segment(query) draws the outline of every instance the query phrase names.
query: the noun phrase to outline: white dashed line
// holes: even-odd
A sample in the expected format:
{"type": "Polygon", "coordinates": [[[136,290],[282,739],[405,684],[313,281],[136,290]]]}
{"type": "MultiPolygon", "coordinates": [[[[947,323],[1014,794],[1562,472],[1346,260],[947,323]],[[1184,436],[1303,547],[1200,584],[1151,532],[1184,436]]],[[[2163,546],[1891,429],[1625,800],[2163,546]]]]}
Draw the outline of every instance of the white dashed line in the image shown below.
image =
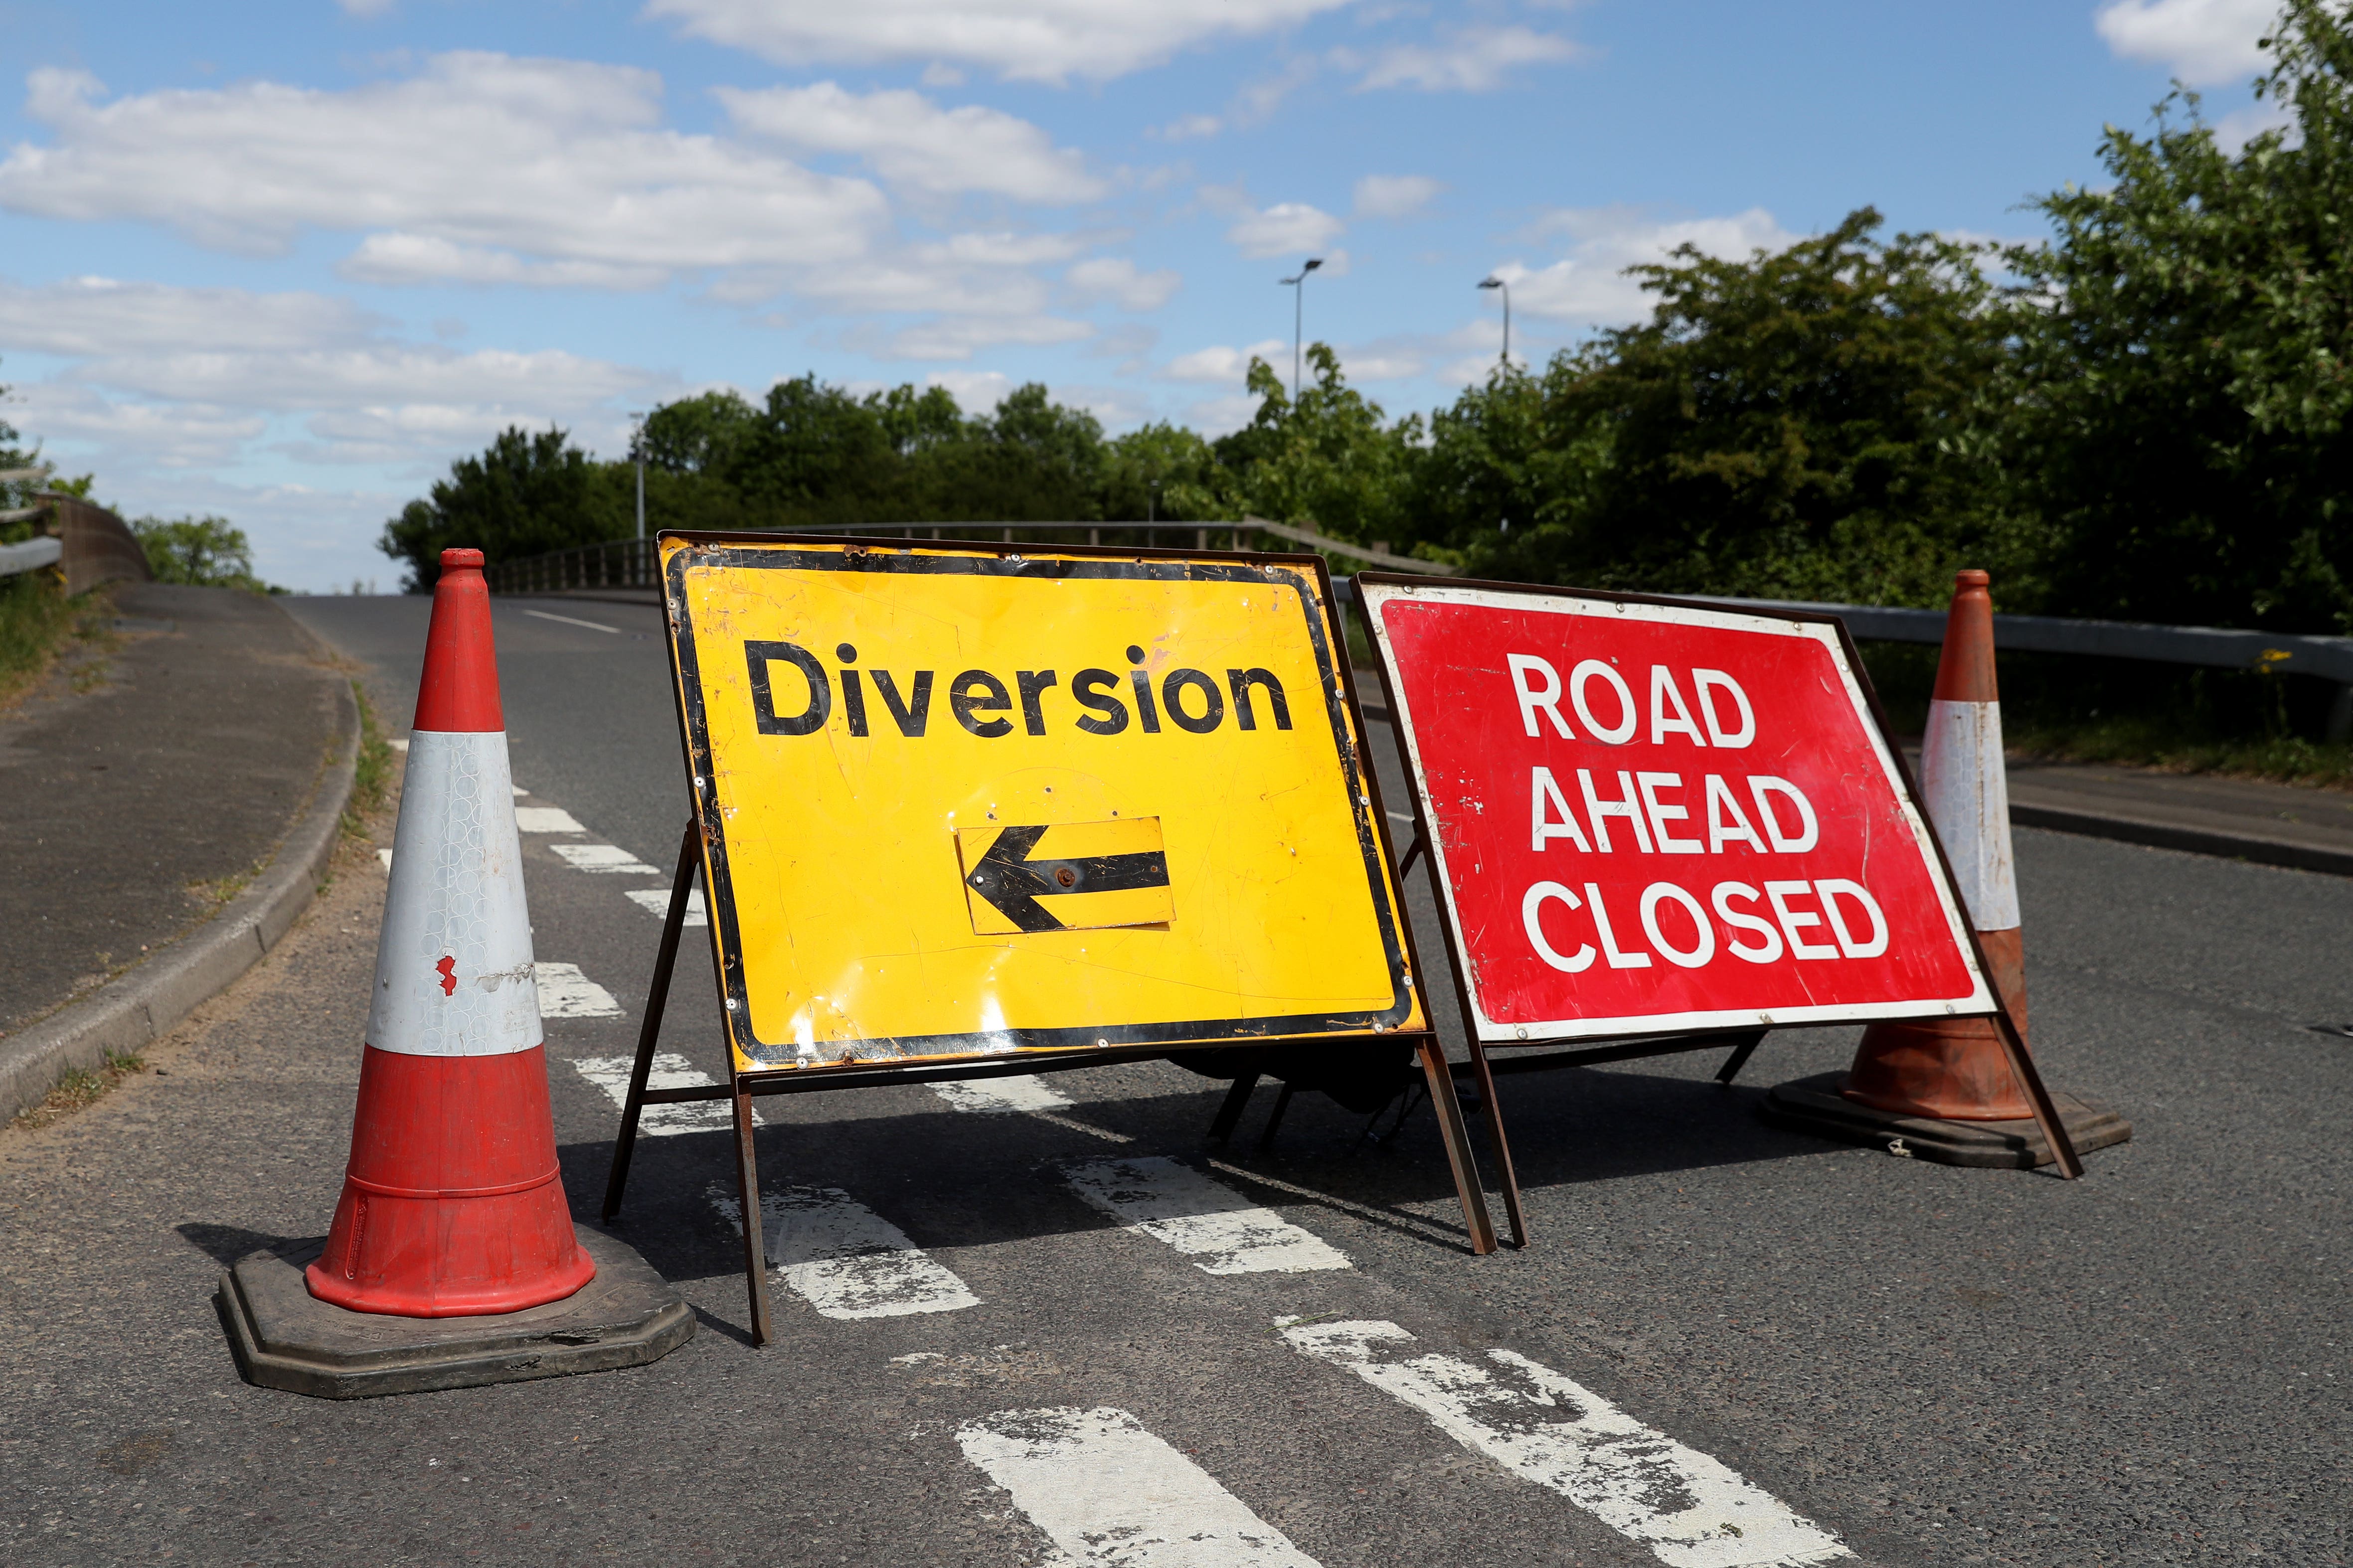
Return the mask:
{"type": "Polygon", "coordinates": [[[1037,1076],[1014,1077],[934,1083],[930,1086],[938,1097],[961,1112],[994,1113],[1052,1111],[1069,1108],[1073,1102],[1049,1087],[1037,1076]]]}
{"type": "MultiPolygon", "coordinates": [[[[628,889],[626,897],[658,918],[666,918],[670,896],[668,890],[657,889],[628,889]]],[[[707,927],[708,920],[701,891],[697,889],[690,890],[687,908],[682,923],[684,927],[707,927]]]]}
{"type": "Polygon", "coordinates": [[[1062,1407],[1002,1412],[968,1423],[956,1433],[961,1449],[1061,1552],[1063,1563],[1116,1568],[1319,1568],[1317,1563],[1193,1462],[1121,1409],[1062,1407]]]}
{"type": "Polygon", "coordinates": [[[551,806],[517,806],[514,811],[518,832],[529,834],[580,833],[586,831],[565,809],[551,806]]]}
{"type": "Polygon", "coordinates": [[[577,964],[541,961],[534,967],[540,1013],[543,1018],[575,1018],[617,1016],[624,1012],[607,989],[586,978],[577,964]]]}
{"type": "Polygon", "coordinates": [[[617,635],[620,629],[568,616],[538,610],[526,608],[522,613],[534,617],[607,633],[617,635]]]}
{"type": "Polygon", "coordinates": [[[1324,1240],[1187,1165],[1165,1156],[1106,1161],[1066,1167],[1063,1174],[1082,1200],[1125,1226],[1152,1236],[1192,1258],[1197,1267],[1212,1275],[1325,1270],[1351,1268],[1349,1258],[1324,1240]]]}
{"type": "Polygon", "coordinates": [[[1295,1323],[1278,1319],[1277,1326],[1297,1349],[1346,1369],[1422,1414],[1462,1447],[1566,1499],[1651,1551],[1670,1568],[1798,1568],[1852,1556],[1835,1536],[1797,1514],[1718,1461],[1648,1427],[1569,1379],[1508,1350],[1489,1350],[1485,1365],[1441,1353],[1414,1354],[1415,1336],[1390,1321],[1295,1323]]]}
{"type": "Polygon", "coordinates": [[[586,872],[654,875],[657,869],[638,860],[629,852],[612,845],[556,843],[548,847],[574,868],[586,872]]]}
{"type": "MultiPolygon", "coordinates": [[[[952,1311],[980,1304],[960,1279],[916,1247],[899,1229],[837,1188],[787,1187],[761,1194],[766,1251],[773,1268],[785,1284],[827,1318],[855,1320],[952,1311]]],[[[707,1190],[712,1205],[740,1231],[740,1205],[734,1196],[715,1184],[707,1190]]]]}
{"type": "MultiPolygon", "coordinates": [[[[638,1130],[645,1136],[669,1136],[715,1130],[733,1129],[732,1109],[725,1100],[648,1105],[641,1108],[638,1130]]],[[[634,1058],[630,1057],[574,1059],[573,1066],[583,1077],[603,1090],[617,1108],[625,1105],[634,1058]]],[[[651,1089],[671,1089],[711,1086],[719,1081],[692,1066],[682,1054],[658,1051],[651,1062],[647,1086],[651,1089]]],[[[757,1125],[762,1121],[755,1110],[752,1119],[757,1125]]]]}

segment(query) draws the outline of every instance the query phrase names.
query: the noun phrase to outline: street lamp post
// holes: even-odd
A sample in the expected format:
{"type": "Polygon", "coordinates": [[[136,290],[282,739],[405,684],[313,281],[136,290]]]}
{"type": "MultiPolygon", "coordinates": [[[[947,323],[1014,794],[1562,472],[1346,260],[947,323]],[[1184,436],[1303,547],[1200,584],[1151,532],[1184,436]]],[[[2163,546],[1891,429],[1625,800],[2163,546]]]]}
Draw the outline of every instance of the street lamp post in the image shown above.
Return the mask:
{"type": "Polygon", "coordinates": [[[1490,276],[1480,282],[1477,287],[1482,289],[1496,289],[1502,293],[1504,311],[1503,346],[1500,361],[1507,365],[1509,361],[1510,308],[1508,283],[1497,277],[1490,276]]]}
{"type": "Polygon", "coordinates": [[[1281,285],[1292,287],[1294,291],[1294,371],[1293,391],[1293,400],[1294,406],[1298,400],[1301,379],[1303,313],[1303,282],[1306,276],[1323,265],[1322,258],[1307,258],[1298,275],[1280,280],[1281,285]]]}
{"type": "Polygon", "coordinates": [[[636,538],[641,542],[646,535],[644,414],[633,413],[631,455],[635,467],[636,498],[636,538]]]}

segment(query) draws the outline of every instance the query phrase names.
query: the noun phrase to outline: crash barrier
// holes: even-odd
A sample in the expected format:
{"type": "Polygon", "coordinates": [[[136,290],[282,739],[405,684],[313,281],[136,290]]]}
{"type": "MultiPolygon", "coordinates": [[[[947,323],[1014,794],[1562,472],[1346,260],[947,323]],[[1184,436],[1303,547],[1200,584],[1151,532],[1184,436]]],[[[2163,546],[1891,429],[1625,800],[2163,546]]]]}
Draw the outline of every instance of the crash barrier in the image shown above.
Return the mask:
{"type": "Polygon", "coordinates": [[[605,1216],[618,1213],[642,1108],[692,1100],[731,1100],[754,1339],[772,1337],[751,1108],[757,1095],[1025,1074],[1196,1051],[1409,1045],[1432,1096],[1474,1251],[1495,1246],[1448,1064],[1431,1028],[1331,585],[1320,556],[783,535],[663,532],[658,542],[670,660],[693,797],[612,1162],[605,1216]],[[696,875],[702,876],[731,1071],[726,1084],[656,1090],[648,1085],[679,941],[696,875]]]}
{"type": "MultiPolygon", "coordinates": [[[[35,491],[35,504],[0,514],[0,521],[38,521],[45,536],[15,546],[0,547],[0,576],[51,565],[60,571],[68,595],[78,595],[107,582],[153,580],[143,547],[119,515],[79,498],[57,492],[35,491]]],[[[20,469],[0,474],[0,480],[45,476],[47,469],[20,469]]]]}
{"type": "MultiPolygon", "coordinates": [[[[2302,675],[2332,682],[2337,689],[2325,733],[2333,743],[2353,739],[2353,637],[1996,614],[1992,624],[1998,650],[2050,653],[2302,675]]],[[[1345,542],[1298,526],[1248,517],[1240,522],[1081,522],[810,525],[800,531],[910,539],[995,538],[999,543],[1035,534],[1072,540],[1082,534],[1091,546],[1135,539],[1148,547],[1170,540],[1206,552],[1215,539],[1238,549],[1259,535],[1300,544],[1323,554],[1367,563],[1378,569],[1439,577],[1461,575],[1444,564],[1395,554],[1382,545],[1345,542]]],[[[654,587],[653,542],[625,539],[526,558],[489,568],[489,580],[494,592],[522,594],[609,587],[654,587]]],[[[1936,645],[1943,638],[1946,611],[1807,601],[1781,601],[1693,595],[1694,602],[1836,616],[1858,640],[1936,645]]],[[[1353,597],[1345,579],[1333,584],[1343,600],[1353,597]]]]}
{"type": "MultiPolygon", "coordinates": [[[[1248,549],[1260,534],[1303,545],[1314,551],[1392,569],[1441,575],[1455,574],[1450,566],[1394,554],[1382,546],[1356,544],[1332,539],[1307,529],[1248,517],[1240,522],[1070,522],[902,524],[810,524],[796,529],[796,533],[944,542],[986,541],[1008,544],[1037,534],[1077,543],[1080,535],[1090,547],[1134,543],[1149,548],[1172,544],[1202,552],[1212,548],[1248,549]]],[[[628,539],[576,547],[491,565],[485,574],[492,592],[509,594],[550,593],[604,588],[656,588],[659,569],[656,540],[628,539]]],[[[1345,597],[1345,581],[1333,586],[1345,597]]]]}
{"type": "Polygon", "coordinates": [[[0,577],[11,576],[57,564],[62,557],[63,544],[58,539],[43,537],[14,544],[0,545],[0,577]]]}
{"type": "Polygon", "coordinates": [[[1515,1240],[1527,1236],[1487,1056],[1492,1049],[1611,1042],[1555,1061],[1617,1059],[1714,1041],[1735,1050],[1726,1078],[1769,1028],[1916,1018],[1988,1018],[2063,1175],[2078,1175],[2081,1164],[2031,1058],[1920,796],[1841,622],[1824,614],[1364,573],[1355,582],[1416,801],[1414,852],[1428,852],[1474,1074],[1479,1078],[1515,1240]]]}

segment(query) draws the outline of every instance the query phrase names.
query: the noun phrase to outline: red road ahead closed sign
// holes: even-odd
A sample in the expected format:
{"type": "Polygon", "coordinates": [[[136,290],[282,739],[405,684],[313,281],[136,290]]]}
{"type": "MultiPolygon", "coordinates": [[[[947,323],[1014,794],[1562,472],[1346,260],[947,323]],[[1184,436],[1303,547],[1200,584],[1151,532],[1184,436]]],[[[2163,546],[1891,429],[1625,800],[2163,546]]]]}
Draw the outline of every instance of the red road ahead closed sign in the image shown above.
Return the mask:
{"type": "Polygon", "coordinates": [[[1513,1043],[1705,1029],[1996,1012],[1947,873],[1855,675],[1850,647],[1834,621],[1569,593],[1357,578],[1421,805],[1473,1027],[1484,1043],[1513,1043]]]}

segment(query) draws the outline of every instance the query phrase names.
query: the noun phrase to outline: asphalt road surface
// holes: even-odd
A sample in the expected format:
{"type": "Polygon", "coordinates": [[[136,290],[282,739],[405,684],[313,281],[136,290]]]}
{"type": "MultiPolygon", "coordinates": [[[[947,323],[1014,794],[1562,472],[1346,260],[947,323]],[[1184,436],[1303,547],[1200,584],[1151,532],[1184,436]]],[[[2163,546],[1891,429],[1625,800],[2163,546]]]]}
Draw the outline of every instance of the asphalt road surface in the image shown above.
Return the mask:
{"type": "MultiPolygon", "coordinates": [[[[1092,1069],[944,1093],[919,1086],[763,1100],[777,1342],[750,1349],[721,1113],[679,1107],[641,1142],[622,1231],[698,1308],[698,1337],[649,1369],[339,1405],[239,1384],[206,1298],[221,1259],[323,1228],[339,1184],[382,878],[361,858],[286,950],[158,1055],[169,1069],[44,1132],[0,1134],[9,1385],[0,1392],[0,1556],[10,1562],[1326,1564],[2147,1563],[2348,1560],[2348,1194],[2353,1041],[2314,1027],[2353,1021],[2353,881],[2028,831],[2018,841],[2037,1047],[2047,1079],[2125,1110],[2136,1140],[2091,1157],[2086,1179],[1947,1168],[1768,1130],[1754,1115],[1765,1086],[1844,1065],[1853,1030],[1773,1036],[1730,1090],[1699,1055],[1504,1080],[1535,1246],[1472,1258],[1428,1111],[1376,1144],[1363,1118],[1303,1094],[1271,1151],[1256,1147],[1272,1090],[1263,1089],[1229,1149],[1204,1139],[1223,1088],[1166,1063],[1092,1069]]],[[[618,604],[500,600],[495,616],[519,805],[564,813],[524,836],[537,956],[561,976],[548,1031],[557,1132],[576,1214],[593,1216],[686,805],[657,613],[618,604]]],[[[368,668],[389,729],[405,725],[428,607],[423,598],[296,600],[293,612],[368,668]]],[[[722,1072],[706,950],[690,945],[665,1028],[666,1071],[722,1072]]],[[[1417,873],[1422,953],[1440,951],[1417,873]]]]}

